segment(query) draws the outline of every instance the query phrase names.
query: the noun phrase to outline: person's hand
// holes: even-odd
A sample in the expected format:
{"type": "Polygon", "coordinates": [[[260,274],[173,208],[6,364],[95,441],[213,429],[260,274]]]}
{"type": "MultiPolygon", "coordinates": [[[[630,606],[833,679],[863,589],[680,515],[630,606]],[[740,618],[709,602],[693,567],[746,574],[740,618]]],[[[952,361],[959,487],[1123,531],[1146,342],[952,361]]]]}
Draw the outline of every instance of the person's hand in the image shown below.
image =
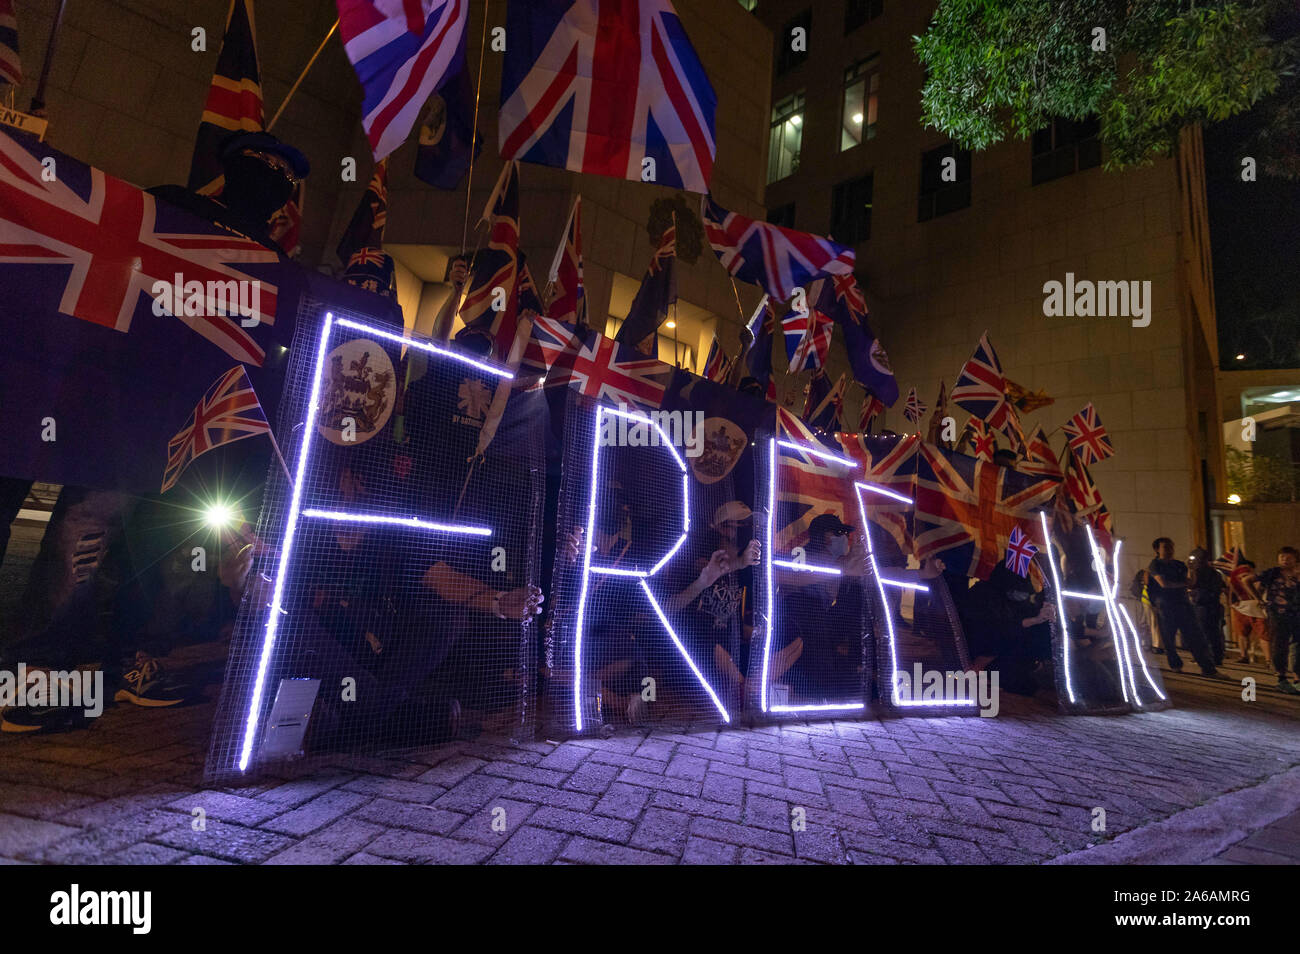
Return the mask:
{"type": "Polygon", "coordinates": [[[701,586],[706,587],[713,585],[717,580],[730,571],[730,559],[725,549],[717,549],[712,555],[708,563],[701,572],[698,579],[701,586]]]}
{"type": "Polygon", "coordinates": [[[223,546],[218,568],[219,582],[228,589],[232,602],[239,603],[246,587],[260,542],[247,523],[231,534],[232,538],[223,546]]]}
{"type": "Polygon", "coordinates": [[[456,291],[459,292],[467,281],[468,275],[468,263],[462,259],[456,259],[451,264],[449,272],[449,280],[456,291]]]}
{"type": "Polygon", "coordinates": [[[920,571],[919,576],[924,579],[932,579],[936,578],[943,573],[946,568],[944,561],[938,557],[931,557],[926,560],[920,571]]]}
{"type": "Polygon", "coordinates": [[[564,555],[569,562],[576,562],[582,553],[583,538],[585,532],[583,527],[577,526],[565,536],[564,555]]]}
{"type": "Polygon", "coordinates": [[[761,547],[759,543],[756,539],[751,539],[740,555],[740,567],[757,566],[761,559],[761,547]]]}
{"type": "Polygon", "coordinates": [[[1050,602],[1044,602],[1043,608],[1040,611],[1038,618],[1040,622],[1055,622],[1056,618],[1056,607],[1050,602]]]}
{"type": "Polygon", "coordinates": [[[545,600],[539,587],[530,584],[526,586],[502,592],[498,601],[500,617],[505,619],[522,621],[541,613],[541,603],[545,600]]]}

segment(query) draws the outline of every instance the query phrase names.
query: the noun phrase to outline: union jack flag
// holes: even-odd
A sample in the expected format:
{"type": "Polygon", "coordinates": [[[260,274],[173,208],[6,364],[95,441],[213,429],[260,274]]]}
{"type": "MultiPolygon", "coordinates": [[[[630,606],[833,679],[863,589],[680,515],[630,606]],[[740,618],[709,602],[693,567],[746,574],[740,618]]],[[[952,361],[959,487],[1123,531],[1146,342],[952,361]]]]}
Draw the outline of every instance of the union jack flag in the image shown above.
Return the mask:
{"type": "Polygon", "coordinates": [[[1005,566],[1023,577],[1027,576],[1034,555],[1038,552],[1037,548],[1019,526],[1015,526],[1012,530],[1008,540],[1005,566]]]}
{"type": "Polygon", "coordinates": [[[494,340],[496,354],[503,359],[508,355],[515,336],[518,317],[519,225],[517,164],[509,161],[503,169],[483,217],[490,222],[488,244],[475,255],[467,293],[460,307],[460,316],[466,326],[480,328],[489,332],[494,340]],[[493,308],[497,288],[503,289],[505,296],[504,307],[499,310],[493,308]]]}
{"type": "Polygon", "coordinates": [[[884,404],[873,394],[867,391],[861,404],[859,420],[859,433],[864,434],[869,433],[871,423],[884,409],[884,404]]]}
{"type": "MultiPolygon", "coordinates": [[[[910,500],[914,498],[918,453],[922,440],[918,433],[894,439],[884,449],[873,454],[867,452],[867,481],[910,500]]],[[[865,497],[869,519],[891,536],[903,555],[911,553],[914,548],[913,529],[914,505],[888,496],[873,493],[865,497]]],[[[873,442],[883,442],[891,439],[885,438],[872,438],[873,442]]]]}
{"type": "Polygon", "coordinates": [[[1017,467],[1022,472],[1052,477],[1058,480],[1064,478],[1060,466],[1041,425],[1037,425],[1027,441],[1025,457],[1017,467]]]}
{"type": "MultiPolygon", "coordinates": [[[[1059,484],[1053,480],[1025,475],[984,460],[946,451],[922,442],[919,449],[916,466],[914,533],[916,558],[923,559],[942,554],[948,568],[979,579],[988,579],[1005,551],[1013,528],[1021,524],[1038,528],[1037,511],[1050,503],[1059,484]]],[[[1031,540],[1041,547],[1044,543],[1031,533],[1031,540]]]]}
{"type": "Polygon", "coordinates": [[[1255,576],[1253,568],[1247,564],[1239,547],[1234,547],[1224,552],[1212,565],[1226,578],[1233,602],[1244,600],[1254,600],[1258,598],[1249,583],[1255,576]]]}
{"type": "Polygon", "coordinates": [[[711,381],[718,382],[725,380],[731,366],[731,360],[720,347],[716,336],[711,344],[709,353],[703,369],[702,376],[711,381]]]}
{"type": "Polygon", "coordinates": [[[910,422],[914,424],[923,416],[928,409],[920,400],[914,386],[909,391],[903,412],[905,418],[910,422]]]}
{"type": "Polygon", "coordinates": [[[526,260],[526,256],[522,251],[519,255],[519,275],[517,291],[518,309],[520,314],[530,314],[534,317],[543,314],[546,310],[541,300],[526,260]]]}
{"type": "Polygon", "coordinates": [[[792,311],[782,319],[782,323],[790,374],[806,370],[818,370],[825,366],[834,326],[833,319],[815,309],[792,311]]]}
{"type": "Polygon", "coordinates": [[[384,159],[405,141],[416,124],[427,99],[463,68],[468,0],[337,0],[340,32],[346,53],[363,88],[362,122],[375,159],[384,159]]]}
{"type": "Polygon", "coordinates": [[[168,443],[168,459],[165,467],[161,491],[166,492],[177,482],[188,465],[199,456],[213,449],[247,438],[270,433],[270,428],[244,367],[241,363],[227,371],[209,388],[191,414],[186,424],[168,443]]]}
{"type": "Polygon", "coordinates": [[[0,80],[5,81],[16,87],[22,83],[22,75],[19,54],[17,25],[11,0],[0,0],[0,80]]]}
{"type": "MultiPolygon", "coordinates": [[[[572,346],[552,347],[556,357],[546,378],[546,387],[569,386],[587,396],[621,405],[635,405],[651,409],[660,407],[674,371],[673,366],[644,355],[631,346],[616,341],[591,330],[580,336],[575,328],[572,346]]],[[[542,319],[537,323],[549,322],[547,333],[557,338],[554,319],[542,319]]]]}
{"type": "MultiPolygon", "coordinates": [[[[257,266],[276,265],[278,256],[258,243],[188,216],[123,181],[32,142],[37,155],[9,134],[0,133],[0,274],[26,274],[26,269],[11,271],[3,266],[42,266],[50,277],[49,290],[58,289],[50,310],[126,333],[138,312],[147,313],[155,303],[151,289],[159,281],[171,287],[178,272],[186,281],[204,283],[203,315],[174,317],[236,360],[260,366],[265,357],[263,348],[244,327],[238,314],[220,314],[216,285],[223,294],[229,281],[248,281],[258,274],[257,266]],[[41,159],[47,156],[57,157],[58,177],[47,182],[41,159]]],[[[260,327],[274,324],[277,288],[263,280],[256,318],[260,327]]]]}
{"type": "Polygon", "coordinates": [[[966,424],[966,429],[962,439],[958,444],[959,448],[968,441],[972,449],[972,455],[982,460],[993,461],[994,453],[997,449],[996,439],[984,421],[975,417],[971,417],[966,424]]]}
{"type": "Polygon", "coordinates": [[[553,286],[552,295],[547,312],[551,317],[561,321],[577,324],[585,324],[585,289],[583,279],[583,262],[581,248],[580,204],[581,196],[575,198],[570,217],[563,239],[558,247],[548,275],[548,280],[553,286]]]}
{"type": "Polygon", "coordinates": [[[1099,545],[1109,552],[1113,535],[1113,522],[1111,514],[1102,499],[1101,495],[1086,466],[1076,456],[1069,446],[1065,450],[1064,479],[1060,486],[1059,498],[1063,503],[1071,525],[1083,518],[1096,530],[1099,545]]]}
{"type": "MultiPolygon", "coordinates": [[[[833,513],[844,522],[853,525],[859,523],[853,481],[860,471],[845,464],[778,444],[774,556],[789,558],[790,550],[808,541],[808,526],[813,518],[823,513],[833,513]]],[[[777,407],[777,437],[791,443],[843,457],[845,453],[838,444],[831,446],[803,421],[785,409],[777,407]]]]}
{"type": "MultiPolygon", "coordinates": [[[[806,418],[811,425],[825,433],[832,434],[840,430],[843,407],[843,393],[847,383],[846,375],[842,374],[835,386],[825,393],[818,396],[816,403],[812,403],[813,393],[810,386],[810,401],[805,414],[806,418]]],[[[827,381],[824,371],[818,375],[823,381],[827,381]]]]}
{"type": "MultiPolygon", "coordinates": [[[[529,370],[545,374],[560,361],[562,355],[577,352],[580,340],[577,326],[546,315],[539,315],[533,322],[530,332],[531,337],[525,352],[522,363],[529,370]]],[[[567,386],[569,380],[566,375],[553,381],[548,377],[546,386],[567,386]]]]}
{"type": "Polygon", "coordinates": [[[981,337],[975,352],[962,368],[955,386],[950,395],[952,401],[986,423],[994,430],[1006,430],[1013,411],[1005,395],[1005,379],[1001,364],[986,332],[981,337]]]}
{"type": "Polygon", "coordinates": [[[506,11],[511,48],[503,64],[499,118],[500,151],[503,158],[524,160],[585,173],[642,181],[645,159],[653,160],[655,183],[695,192],[706,192],[716,151],[714,127],[716,96],[669,0],[512,0],[506,11]]]}
{"type": "Polygon", "coordinates": [[[1070,418],[1063,426],[1071,449],[1078,454],[1082,464],[1089,465],[1113,456],[1114,448],[1107,432],[1101,422],[1094,405],[1090,402],[1085,408],[1070,418]]]}
{"type": "Polygon", "coordinates": [[[774,299],[784,301],[790,298],[795,288],[810,284],[813,280],[833,274],[851,275],[855,267],[856,257],[853,249],[814,235],[765,223],[725,209],[707,195],[703,199],[702,216],[707,236],[714,253],[723,266],[735,277],[760,286],[774,299]]]}

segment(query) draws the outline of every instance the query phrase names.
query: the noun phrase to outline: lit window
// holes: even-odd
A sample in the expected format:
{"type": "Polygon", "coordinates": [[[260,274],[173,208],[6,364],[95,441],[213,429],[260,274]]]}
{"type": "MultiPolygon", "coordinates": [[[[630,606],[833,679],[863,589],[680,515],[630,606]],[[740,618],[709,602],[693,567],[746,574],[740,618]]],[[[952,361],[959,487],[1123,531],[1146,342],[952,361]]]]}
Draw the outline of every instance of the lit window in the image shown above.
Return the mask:
{"type": "Polygon", "coordinates": [[[845,72],[841,114],[841,152],[875,137],[878,104],[879,80],[879,57],[874,55],[859,62],[845,72]]]}
{"type": "Polygon", "coordinates": [[[768,183],[773,182],[790,175],[798,169],[804,119],[805,97],[803,93],[797,93],[779,102],[773,109],[769,149],[768,183]]]}

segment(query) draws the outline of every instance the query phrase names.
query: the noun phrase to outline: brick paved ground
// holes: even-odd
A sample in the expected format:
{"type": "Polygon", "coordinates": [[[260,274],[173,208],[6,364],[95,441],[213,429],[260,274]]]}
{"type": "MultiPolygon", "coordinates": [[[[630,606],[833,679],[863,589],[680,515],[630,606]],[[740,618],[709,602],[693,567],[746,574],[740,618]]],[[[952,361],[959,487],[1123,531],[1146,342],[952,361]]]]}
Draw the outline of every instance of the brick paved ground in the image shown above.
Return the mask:
{"type": "MultiPolygon", "coordinates": [[[[1066,718],[1042,701],[1003,696],[1002,714],[994,719],[889,718],[682,734],[660,733],[558,744],[463,743],[268,780],[252,787],[205,790],[199,780],[216,686],[209,686],[207,703],[166,712],[114,706],[90,730],[40,738],[0,738],[0,855],[9,860],[88,863],[762,862],[881,863],[1037,862],[1082,849],[1300,765],[1300,706],[1265,687],[1254,704],[1240,701],[1240,682],[1211,683],[1193,676],[1168,676],[1177,708],[1143,716],[1066,718]],[[1091,829],[1093,807],[1105,807],[1107,831],[1100,835],[1091,829]],[[792,809],[806,812],[806,831],[791,832],[792,809]],[[506,831],[492,830],[493,809],[504,809],[506,831]],[[193,831],[193,809],[206,812],[206,831],[193,831]]],[[[1294,815],[1252,833],[1217,859],[1226,862],[1300,859],[1300,823],[1294,815]]],[[[215,666],[214,647],[195,647],[179,661],[215,666]]]]}

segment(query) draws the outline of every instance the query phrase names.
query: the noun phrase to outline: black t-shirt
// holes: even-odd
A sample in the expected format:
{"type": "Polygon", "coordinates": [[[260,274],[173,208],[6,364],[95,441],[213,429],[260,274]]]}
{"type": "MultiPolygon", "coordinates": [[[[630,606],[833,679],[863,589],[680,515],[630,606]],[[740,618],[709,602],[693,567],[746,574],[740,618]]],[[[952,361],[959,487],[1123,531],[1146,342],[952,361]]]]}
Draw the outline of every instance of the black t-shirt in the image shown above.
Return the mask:
{"type": "Polygon", "coordinates": [[[1272,567],[1259,575],[1259,581],[1263,588],[1263,601],[1268,612],[1278,615],[1289,616],[1300,615],[1300,575],[1289,577],[1283,574],[1280,567],[1272,567]]]}
{"type": "Polygon", "coordinates": [[[1161,605],[1187,600],[1187,590],[1183,588],[1165,588],[1155,579],[1158,575],[1171,584],[1188,581],[1188,569],[1185,563],[1174,559],[1167,560],[1156,558],[1149,565],[1148,595],[1152,602],[1161,605]]]}

